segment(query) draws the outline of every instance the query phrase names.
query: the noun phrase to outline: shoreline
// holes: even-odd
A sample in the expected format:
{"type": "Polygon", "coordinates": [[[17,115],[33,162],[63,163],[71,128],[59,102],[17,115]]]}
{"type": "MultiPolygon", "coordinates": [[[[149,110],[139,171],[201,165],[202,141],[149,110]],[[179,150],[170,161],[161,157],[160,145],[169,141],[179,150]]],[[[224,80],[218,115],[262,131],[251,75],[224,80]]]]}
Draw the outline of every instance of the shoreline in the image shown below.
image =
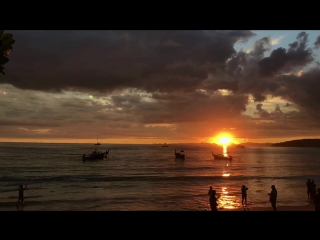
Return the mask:
{"type": "MultiPolygon", "coordinates": [[[[314,205],[310,204],[311,205],[299,206],[277,206],[277,211],[315,211],[314,205]]],[[[272,207],[250,207],[250,206],[247,208],[241,207],[232,209],[228,209],[226,208],[222,209],[218,209],[218,211],[273,211],[272,207]]]]}
{"type": "MultiPolygon", "coordinates": [[[[218,209],[219,212],[229,212],[246,211],[250,212],[255,211],[267,212],[268,211],[273,211],[272,207],[271,206],[269,207],[254,207],[242,208],[244,207],[229,209],[230,208],[218,209]]],[[[311,211],[315,211],[315,209],[313,205],[308,205],[306,206],[279,206],[277,207],[277,211],[288,211],[286,212],[295,211],[304,211],[302,212],[311,211]]],[[[6,208],[0,209],[0,212],[7,211],[20,211],[13,207],[11,208],[6,208]]],[[[51,210],[54,211],[81,211],[79,212],[86,211],[87,210],[51,210]]],[[[31,211],[27,209],[22,209],[24,210],[19,210],[22,211],[31,211]]],[[[45,210],[30,210],[33,211],[47,211],[45,210]]],[[[127,210],[130,211],[136,211],[134,210],[127,210]]],[[[211,211],[209,210],[204,210],[207,211],[211,211]]],[[[118,212],[122,212],[124,211],[120,211],[118,212]]],[[[172,211],[175,212],[175,210],[172,211]]],[[[113,210],[116,211],[118,210],[113,210]]],[[[190,210],[193,211],[195,210],[190,210]]],[[[153,211],[156,212],[158,211],[153,211]]]]}

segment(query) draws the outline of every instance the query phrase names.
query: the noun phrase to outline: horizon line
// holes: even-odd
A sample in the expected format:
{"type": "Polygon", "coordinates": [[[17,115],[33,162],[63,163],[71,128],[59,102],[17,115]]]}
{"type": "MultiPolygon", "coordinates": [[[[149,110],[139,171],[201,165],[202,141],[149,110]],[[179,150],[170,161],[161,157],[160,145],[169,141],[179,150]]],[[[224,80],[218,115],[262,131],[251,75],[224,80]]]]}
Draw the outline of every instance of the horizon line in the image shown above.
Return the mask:
{"type": "MultiPolygon", "coordinates": [[[[84,142],[43,142],[38,142],[40,141],[34,142],[29,142],[11,141],[13,142],[0,141],[0,143],[28,143],[47,144],[89,144],[96,145],[91,142],[84,143],[84,142]]],[[[104,143],[100,142],[101,145],[105,144],[123,145],[123,144],[134,145],[165,145],[162,143],[104,143]]],[[[166,145],[185,144],[193,144],[198,145],[196,144],[201,144],[220,145],[216,143],[203,142],[199,143],[193,142],[187,142],[183,143],[167,143],[166,145]]],[[[237,145],[252,144],[250,143],[257,144],[273,144],[273,142],[245,142],[247,143],[236,144],[234,143],[230,145],[237,145]]],[[[277,143],[279,142],[274,142],[277,143]]],[[[98,146],[100,146],[99,144],[98,146]]]]}
{"type": "MultiPolygon", "coordinates": [[[[162,145],[166,144],[167,145],[192,144],[196,145],[203,144],[213,145],[217,145],[219,146],[221,144],[209,142],[187,142],[167,143],[127,143],[129,142],[123,143],[114,143],[110,142],[106,143],[100,142],[101,145],[113,144],[114,145],[124,145],[122,144],[131,145],[162,145]]],[[[46,144],[90,144],[95,145],[94,143],[90,142],[59,142],[31,141],[0,141],[0,143],[27,143],[46,144]]],[[[261,144],[259,145],[266,144],[273,144],[287,142],[299,140],[307,140],[311,139],[316,140],[320,140],[320,138],[298,138],[300,139],[286,140],[288,141],[270,142],[251,142],[251,141],[240,143],[232,143],[229,145],[238,145],[257,144],[261,144]]]]}

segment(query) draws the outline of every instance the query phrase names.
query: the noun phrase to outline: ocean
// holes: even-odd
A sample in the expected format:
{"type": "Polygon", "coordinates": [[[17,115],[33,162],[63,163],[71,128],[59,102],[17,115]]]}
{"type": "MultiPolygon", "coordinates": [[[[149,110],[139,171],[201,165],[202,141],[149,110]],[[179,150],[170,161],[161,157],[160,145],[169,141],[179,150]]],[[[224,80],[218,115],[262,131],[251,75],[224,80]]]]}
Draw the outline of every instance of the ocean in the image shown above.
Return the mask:
{"type": "Polygon", "coordinates": [[[145,145],[103,144],[97,147],[92,144],[57,144],[35,143],[0,143],[0,211],[16,211],[16,204],[18,196],[18,185],[28,183],[28,188],[25,192],[25,204],[24,211],[163,211],[206,211],[210,210],[207,193],[211,185],[220,196],[218,209],[235,208],[241,207],[241,187],[244,183],[248,188],[248,198],[249,206],[256,207],[271,207],[268,194],[271,190],[271,185],[275,185],[278,191],[278,205],[285,206],[304,206],[311,202],[307,197],[306,182],[308,178],[313,179],[317,185],[320,181],[320,148],[255,147],[235,148],[228,148],[229,153],[236,157],[232,161],[226,160],[214,160],[210,152],[223,153],[223,149],[212,145],[178,145],[170,144],[168,148],[161,145],[145,145]],[[110,148],[109,158],[105,160],[89,161],[83,162],[81,156],[92,152],[95,147],[102,152],[110,148]],[[183,150],[186,156],[185,160],[175,159],[174,149],[183,150]]]}

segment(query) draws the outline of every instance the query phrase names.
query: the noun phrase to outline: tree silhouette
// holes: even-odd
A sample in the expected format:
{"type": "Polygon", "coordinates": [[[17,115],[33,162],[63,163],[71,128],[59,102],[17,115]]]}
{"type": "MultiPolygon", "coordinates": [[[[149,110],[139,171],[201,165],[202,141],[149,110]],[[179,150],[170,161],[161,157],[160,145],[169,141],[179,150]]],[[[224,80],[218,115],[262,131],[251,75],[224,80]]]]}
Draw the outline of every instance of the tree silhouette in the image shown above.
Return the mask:
{"type": "Polygon", "coordinates": [[[13,40],[13,35],[9,33],[4,33],[4,30],[0,30],[0,73],[4,75],[6,75],[5,74],[3,70],[5,69],[3,65],[5,65],[9,60],[7,57],[10,53],[12,50],[12,46],[15,42],[14,38],[13,40]]]}

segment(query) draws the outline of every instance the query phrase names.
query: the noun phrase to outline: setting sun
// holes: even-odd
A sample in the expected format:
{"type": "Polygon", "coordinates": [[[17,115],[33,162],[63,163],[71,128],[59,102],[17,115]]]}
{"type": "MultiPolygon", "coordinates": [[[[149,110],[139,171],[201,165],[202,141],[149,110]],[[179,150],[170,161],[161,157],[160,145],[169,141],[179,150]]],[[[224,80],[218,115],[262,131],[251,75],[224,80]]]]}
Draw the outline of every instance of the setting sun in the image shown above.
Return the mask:
{"type": "Polygon", "coordinates": [[[210,139],[211,144],[212,143],[214,143],[224,146],[226,146],[233,142],[233,136],[229,135],[231,134],[226,133],[222,133],[217,136],[210,139]]]}
{"type": "Polygon", "coordinates": [[[226,145],[230,143],[231,141],[231,139],[230,138],[226,136],[223,136],[219,138],[218,143],[224,145],[226,145]]]}

